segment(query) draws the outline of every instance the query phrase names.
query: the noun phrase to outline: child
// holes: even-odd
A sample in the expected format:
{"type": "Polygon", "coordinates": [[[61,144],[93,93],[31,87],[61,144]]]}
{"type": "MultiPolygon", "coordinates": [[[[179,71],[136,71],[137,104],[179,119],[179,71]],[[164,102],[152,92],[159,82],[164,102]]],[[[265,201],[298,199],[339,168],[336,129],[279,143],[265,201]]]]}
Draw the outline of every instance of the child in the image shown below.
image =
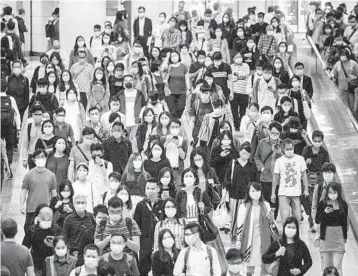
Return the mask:
{"type": "Polygon", "coordinates": [[[117,195],[116,194],[121,182],[121,177],[120,173],[116,172],[111,172],[108,177],[109,183],[109,187],[108,191],[104,193],[103,198],[103,204],[107,206],[108,206],[108,200],[113,197],[117,195]]]}
{"type": "MultiPolygon", "coordinates": [[[[73,129],[71,125],[65,122],[66,114],[66,110],[62,107],[60,107],[55,110],[55,136],[61,137],[65,139],[66,141],[71,140],[72,145],[76,145],[76,142],[74,137],[74,133],[73,129]]],[[[71,148],[71,147],[72,146],[68,147],[71,148]]]]}
{"type": "Polygon", "coordinates": [[[77,268],[71,271],[70,276],[77,276],[94,275],[98,275],[98,264],[100,257],[100,253],[99,249],[96,245],[92,244],[90,244],[85,247],[84,252],[84,265],[77,268]]]}
{"type": "Polygon", "coordinates": [[[227,252],[226,255],[226,259],[228,263],[228,269],[227,276],[246,276],[246,269],[244,265],[243,267],[243,257],[239,249],[234,248],[230,248],[227,252]]]}
{"type": "Polygon", "coordinates": [[[117,95],[113,96],[112,96],[109,101],[110,110],[109,111],[102,114],[101,119],[101,123],[104,130],[105,131],[110,132],[111,127],[110,125],[109,118],[112,113],[118,113],[120,116],[120,122],[125,122],[125,116],[123,113],[119,112],[120,105],[120,101],[117,95]]]}
{"type": "Polygon", "coordinates": [[[139,273],[136,261],[133,257],[128,254],[123,252],[123,250],[126,246],[127,239],[125,235],[117,233],[111,236],[110,243],[111,252],[103,255],[102,258],[104,261],[108,262],[110,266],[116,270],[116,275],[125,275],[138,276],[139,273]]]}

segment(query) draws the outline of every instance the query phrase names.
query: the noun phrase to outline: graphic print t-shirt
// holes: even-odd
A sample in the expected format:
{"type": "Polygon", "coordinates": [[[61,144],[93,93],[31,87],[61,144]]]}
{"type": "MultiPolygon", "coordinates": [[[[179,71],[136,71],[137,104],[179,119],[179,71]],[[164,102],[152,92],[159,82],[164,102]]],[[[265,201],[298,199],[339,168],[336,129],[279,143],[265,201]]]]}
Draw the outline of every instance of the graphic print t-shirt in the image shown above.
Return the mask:
{"type": "Polygon", "coordinates": [[[274,173],[280,174],[280,183],[278,195],[291,196],[301,196],[301,181],[302,173],[307,169],[306,164],[303,157],[299,155],[294,155],[294,157],[290,158],[283,156],[277,159],[275,164],[274,173]]]}

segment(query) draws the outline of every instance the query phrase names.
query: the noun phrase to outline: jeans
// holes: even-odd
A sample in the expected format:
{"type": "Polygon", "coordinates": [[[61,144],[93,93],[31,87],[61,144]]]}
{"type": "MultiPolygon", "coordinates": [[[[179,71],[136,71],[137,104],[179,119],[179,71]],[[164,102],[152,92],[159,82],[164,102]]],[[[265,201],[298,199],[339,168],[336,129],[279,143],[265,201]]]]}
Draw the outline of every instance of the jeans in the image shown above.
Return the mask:
{"type": "Polygon", "coordinates": [[[298,196],[287,196],[279,195],[279,209],[281,217],[282,223],[283,224],[284,224],[286,220],[290,215],[290,206],[292,210],[292,214],[300,223],[301,219],[301,210],[300,205],[301,207],[300,197],[298,196]]]}
{"type": "Polygon", "coordinates": [[[32,226],[35,212],[28,212],[27,214],[26,212],[26,217],[24,225],[24,232],[26,233],[28,229],[32,226]]]}
{"type": "Polygon", "coordinates": [[[139,260],[138,268],[141,276],[148,276],[148,274],[151,270],[151,262],[152,250],[150,249],[141,249],[139,252],[139,260]]]}
{"type": "Polygon", "coordinates": [[[172,118],[178,118],[180,119],[182,115],[185,108],[186,99],[186,95],[184,94],[170,94],[166,99],[166,103],[167,101],[168,108],[171,114],[172,118]]]}
{"type": "Polygon", "coordinates": [[[337,252],[321,252],[321,267],[323,272],[324,270],[324,269],[330,266],[332,266],[336,267],[338,271],[340,276],[344,275],[343,274],[342,269],[342,265],[344,254],[345,253],[337,252]]]}
{"type": "Polygon", "coordinates": [[[8,160],[9,165],[11,165],[12,164],[14,147],[16,142],[16,128],[12,127],[8,127],[5,129],[4,127],[1,134],[4,139],[6,143],[6,152],[8,160]]]}
{"type": "Polygon", "coordinates": [[[309,196],[304,196],[302,192],[301,199],[302,205],[304,208],[305,212],[309,217],[308,219],[310,227],[312,227],[314,223],[312,217],[311,213],[312,209],[312,201],[314,189],[314,187],[308,186],[309,196]]]}
{"type": "Polygon", "coordinates": [[[231,110],[233,115],[234,125],[235,129],[239,129],[242,117],[245,115],[248,104],[249,98],[249,96],[247,95],[242,94],[238,93],[234,93],[234,97],[232,101],[230,102],[231,106],[231,110]],[[239,107],[239,111],[238,109],[239,107]]]}

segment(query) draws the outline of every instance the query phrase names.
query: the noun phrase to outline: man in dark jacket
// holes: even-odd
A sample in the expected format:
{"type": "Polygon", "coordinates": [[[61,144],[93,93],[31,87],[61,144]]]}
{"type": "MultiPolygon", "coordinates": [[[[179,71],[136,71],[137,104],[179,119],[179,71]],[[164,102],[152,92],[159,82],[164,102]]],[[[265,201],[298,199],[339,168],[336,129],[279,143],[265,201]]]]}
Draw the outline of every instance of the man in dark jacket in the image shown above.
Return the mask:
{"type": "Polygon", "coordinates": [[[301,88],[305,90],[310,98],[312,98],[313,94],[313,87],[311,77],[308,76],[304,74],[304,64],[300,62],[297,62],[295,65],[295,74],[301,78],[301,88]]]}
{"type": "Polygon", "coordinates": [[[25,43],[25,39],[24,34],[26,32],[28,32],[27,27],[26,27],[24,19],[25,15],[25,10],[21,8],[20,10],[19,8],[19,15],[15,17],[18,22],[19,33],[20,39],[22,43],[25,43]]]}
{"type": "Polygon", "coordinates": [[[197,25],[198,26],[203,26],[205,30],[206,31],[210,33],[211,38],[215,38],[215,31],[217,27],[217,24],[215,20],[213,19],[212,18],[212,12],[210,9],[206,9],[204,13],[204,19],[200,20],[197,25]]]}
{"type": "Polygon", "coordinates": [[[140,43],[143,48],[144,55],[147,57],[149,56],[147,42],[152,33],[152,22],[149,18],[145,17],[145,7],[141,6],[138,9],[138,16],[139,17],[134,20],[133,28],[134,34],[134,40],[139,40],[140,43]]]}
{"type": "Polygon", "coordinates": [[[152,178],[147,180],[146,186],[145,188],[146,198],[145,198],[137,204],[134,215],[134,219],[138,225],[140,229],[141,233],[140,239],[140,243],[139,260],[140,258],[139,266],[140,276],[147,276],[151,269],[151,256],[153,251],[154,243],[154,232],[156,224],[161,218],[162,200],[158,198],[159,188],[157,179],[152,178]]]}

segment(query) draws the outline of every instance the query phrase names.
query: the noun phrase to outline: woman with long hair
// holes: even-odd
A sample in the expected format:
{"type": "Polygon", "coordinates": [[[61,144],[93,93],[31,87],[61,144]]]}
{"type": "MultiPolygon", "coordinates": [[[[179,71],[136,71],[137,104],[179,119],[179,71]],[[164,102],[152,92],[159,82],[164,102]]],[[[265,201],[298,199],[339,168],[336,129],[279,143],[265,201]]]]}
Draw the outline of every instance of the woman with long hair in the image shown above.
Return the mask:
{"type": "Polygon", "coordinates": [[[178,25],[181,33],[181,41],[180,45],[184,45],[188,47],[191,43],[193,39],[192,33],[191,32],[188,28],[188,24],[187,21],[183,20],[181,20],[178,25]]]}
{"type": "Polygon", "coordinates": [[[155,228],[154,235],[154,251],[158,250],[159,245],[158,242],[158,236],[160,232],[164,229],[169,229],[173,234],[175,238],[175,245],[176,249],[181,250],[184,245],[184,225],[183,221],[179,217],[179,209],[176,202],[174,198],[169,197],[163,201],[162,207],[162,211],[163,217],[161,221],[157,223],[155,228]]]}
{"type": "Polygon", "coordinates": [[[170,163],[166,156],[165,155],[165,151],[163,145],[158,141],[154,141],[156,142],[153,142],[150,148],[150,152],[147,160],[144,161],[144,165],[145,171],[149,173],[152,177],[157,178],[161,169],[165,167],[170,167],[170,163]]]}
{"type": "Polygon", "coordinates": [[[154,134],[161,136],[159,137],[165,136],[169,133],[169,129],[168,127],[171,117],[169,112],[165,111],[161,113],[158,118],[158,123],[154,130],[153,131],[154,134]]]}
{"type": "Polygon", "coordinates": [[[93,78],[90,84],[91,84],[91,90],[89,94],[88,92],[88,101],[87,112],[92,107],[97,107],[101,115],[109,110],[109,90],[106,79],[105,72],[101,67],[99,67],[95,69],[93,74],[93,78]]]}
{"type": "Polygon", "coordinates": [[[50,57],[50,64],[51,62],[54,66],[55,65],[57,73],[59,78],[61,74],[65,69],[65,67],[62,60],[61,55],[57,52],[53,51],[50,57]]]}
{"type": "Polygon", "coordinates": [[[75,44],[72,50],[71,51],[69,59],[69,65],[68,69],[70,69],[71,68],[73,64],[77,63],[79,58],[77,54],[79,50],[82,50],[86,52],[86,61],[93,66],[95,65],[94,59],[93,56],[88,48],[87,48],[84,37],[82,36],[77,36],[75,40],[75,44]]]}
{"type": "Polygon", "coordinates": [[[57,72],[51,71],[47,74],[46,73],[46,78],[48,82],[48,92],[52,93],[56,95],[58,86],[58,77],[56,73],[57,72]]]}
{"type": "Polygon", "coordinates": [[[300,116],[295,112],[293,108],[293,102],[292,98],[287,96],[283,96],[280,100],[280,106],[276,107],[278,108],[278,112],[276,113],[274,117],[274,121],[276,121],[280,123],[285,131],[289,130],[288,129],[287,125],[289,121],[292,116],[296,117],[300,116]]]}
{"type": "Polygon", "coordinates": [[[289,71],[289,67],[290,69],[292,65],[293,67],[292,61],[292,57],[288,52],[288,44],[285,42],[280,42],[278,45],[278,52],[276,55],[276,57],[278,57],[282,59],[284,65],[284,69],[287,71],[289,71]]]}
{"type": "Polygon", "coordinates": [[[131,195],[132,202],[133,206],[134,211],[138,202],[142,200],[145,196],[145,189],[146,181],[150,176],[144,169],[144,164],[143,159],[140,153],[132,153],[128,161],[123,173],[122,177],[121,184],[127,186],[131,195]]]}
{"type": "Polygon", "coordinates": [[[143,113],[142,118],[142,123],[138,126],[136,134],[137,145],[138,147],[138,151],[141,152],[146,150],[148,146],[149,137],[154,133],[153,131],[156,126],[155,114],[152,108],[146,108],[143,113]]]}
{"type": "Polygon", "coordinates": [[[277,44],[281,43],[286,41],[286,36],[284,31],[282,27],[281,29],[280,23],[280,19],[277,17],[273,17],[271,20],[270,24],[273,28],[273,35],[277,42],[277,44]]]}
{"type": "Polygon", "coordinates": [[[130,52],[130,46],[129,39],[125,32],[126,31],[122,29],[121,31],[120,29],[116,35],[116,41],[111,43],[115,48],[116,50],[116,56],[115,61],[118,62],[122,61],[126,55],[130,52]]]}
{"type": "Polygon", "coordinates": [[[59,106],[60,104],[61,108],[66,100],[66,91],[70,89],[71,88],[77,90],[75,91],[79,91],[78,85],[74,83],[72,76],[72,75],[69,70],[63,70],[59,79],[59,83],[56,92],[56,96],[59,102],[59,106]]]}
{"type": "Polygon", "coordinates": [[[72,214],[75,209],[73,203],[74,190],[70,181],[66,179],[59,183],[58,190],[58,195],[54,197],[51,199],[49,207],[53,210],[53,222],[58,225],[62,228],[63,227],[63,223],[67,215],[72,214]]]}
{"type": "Polygon", "coordinates": [[[261,183],[251,182],[247,188],[247,193],[244,202],[239,209],[237,218],[238,222],[237,223],[239,232],[241,247],[241,251],[244,257],[244,261],[247,267],[247,276],[253,276],[257,267],[261,267],[261,275],[265,275],[264,267],[262,265],[261,255],[269,248],[271,243],[270,226],[270,222],[272,222],[274,218],[268,202],[263,197],[261,183]],[[247,250],[251,247],[251,251],[247,250]]]}
{"type": "Polygon", "coordinates": [[[224,35],[224,30],[218,27],[215,31],[215,38],[210,39],[210,45],[211,49],[215,49],[215,45],[222,54],[224,62],[230,64],[230,55],[228,42],[224,35]]]}
{"type": "Polygon", "coordinates": [[[48,119],[43,122],[41,128],[42,135],[37,141],[35,145],[35,150],[38,149],[44,149],[47,153],[48,154],[52,152],[54,148],[54,144],[57,138],[55,134],[55,128],[54,124],[52,120],[48,119]]]}
{"type": "Polygon", "coordinates": [[[320,225],[320,251],[322,263],[322,268],[330,266],[335,266],[338,270],[340,275],[343,275],[342,268],[343,259],[345,251],[345,243],[347,242],[348,220],[348,206],[342,195],[342,185],[332,181],[326,188],[326,194],[323,200],[319,202],[315,222],[320,225]]]}
{"type": "Polygon", "coordinates": [[[284,276],[300,275],[305,275],[312,265],[312,259],[309,251],[305,242],[301,240],[299,232],[299,223],[295,217],[289,217],[284,223],[283,228],[282,239],[275,241],[270,245],[268,249],[262,256],[262,262],[265,264],[270,264],[274,262],[279,260],[279,266],[277,275],[284,276]]]}
{"type": "Polygon", "coordinates": [[[116,47],[112,45],[111,44],[111,35],[106,33],[103,33],[102,38],[102,45],[100,51],[100,58],[104,58],[102,57],[107,56],[112,60],[115,61],[116,59],[116,47]]]}
{"type": "Polygon", "coordinates": [[[158,250],[153,253],[152,258],[152,272],[153,276],[173,275],[174,265],[178,256],[178,250],[176,249],[175,238],[172,232],[168,229],[162,229],[159,234],[157,245],[158,250]]]}
{"type": "Polygon", "coordinates": [[[230,14],[226,13],[224,13],[222,17],[222,22],[217,26],[222,30],[223,34],[223,38],[227,39],[227,40],[229,44],[229,48],[231,49],[232,43],[232,37],[231,39],[235,26],[235,25],[232,19],[231,18],[230,14]]]}
{"type": "Polygon", "coordinates": [[[123,217],[129,218],[133,219],[133,215],[134,211],[133,206],[131,195],[129,189],[126,185],[120,185],[117,190],[116,195],[116,196],[122,200],[123,204],[123,217]]]}
{"type": "Polygon", "coordinates": [[[53,148],[53,150],[49,155],[46,162],[46,168],[53,172],[56,176],[57,184],[58,185],[67,179],[68,172],[68,168],[70,163],[69,158],[67,151],[67,147],[68,145],[67,140],[61,137],[56,137],[54,141],[53,148]]]}
{"type": "Polygon", "coordinates": [[[254,39],[250,38],[247,42],[245,47],[242,49],[241,54],[243,57],[244,62],[248,64],[251,72],[254,73],[256,69],[256,62],[260,59],[260,55],[261,56],[254,39]]]}
{"type": "Polygon", "coordinates": [[[172,168],[168,167],[165,167],[160,170],[158,177],[158,181],[160,189],[159,196],[162,200],[164,200],[168,198],[175,198],[177,191],[175,187],[175,180],[172,168]]]}
{"type": "Polygon", "coordinates": [[[154,64],[152,63],[159,63],[157,64],[161,65],[163,61],[162,56],[162,55],[161,51],[159,47],[154,47],[151,49],[149,61],[150,65],[154,64]]]}
{"type": "Polygon", "coordinates": [[[279,57],[275,57],[273,60],[273,71],[272,75],[277,78],[283,83],[287,85],[289,84],[290,80],[289,74],[287,70],[285,69],[284,64],[281,58],[279,57]]]}

